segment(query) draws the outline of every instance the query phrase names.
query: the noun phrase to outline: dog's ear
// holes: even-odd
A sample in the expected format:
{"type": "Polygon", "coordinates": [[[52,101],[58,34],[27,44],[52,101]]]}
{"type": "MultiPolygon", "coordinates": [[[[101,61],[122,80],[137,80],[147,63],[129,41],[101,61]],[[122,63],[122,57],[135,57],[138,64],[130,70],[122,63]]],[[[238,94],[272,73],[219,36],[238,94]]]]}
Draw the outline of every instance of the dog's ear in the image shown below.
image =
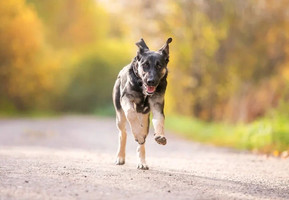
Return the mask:
{"type": "Polygon", "coordinates": [[[138,55],[139,58],[139,54],[143,54],[144,52],[149,51],[149,49],[144,40],[141,38],[139,42],[136,43],[136,45],[137,45],[139,49],[137,53],[138,55]]]}
{"type": "Polygon", "coordinates": [[[172,41],[172,38],[168,38],[166,42],[159,50],[159,52],[168,57],[169,55],[169,43],[173,42],[172,41]]]}

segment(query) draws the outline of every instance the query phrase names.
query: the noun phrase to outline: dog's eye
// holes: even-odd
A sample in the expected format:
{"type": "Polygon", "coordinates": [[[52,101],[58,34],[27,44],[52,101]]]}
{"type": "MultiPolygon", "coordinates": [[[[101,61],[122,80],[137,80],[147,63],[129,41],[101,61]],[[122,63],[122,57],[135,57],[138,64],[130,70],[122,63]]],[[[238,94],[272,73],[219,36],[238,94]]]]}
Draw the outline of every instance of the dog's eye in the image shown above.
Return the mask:
{"type": "Polygon", "coordinates": [[[146,63],[144,63],[143,66],[143,68],[148,68],[150,66],[146,63]]]}
{"type": "Polygon", "coordinates": [[[162,67],[162,66],[158,64],[157,67],[159,69],[163,68],[162,67]]]}

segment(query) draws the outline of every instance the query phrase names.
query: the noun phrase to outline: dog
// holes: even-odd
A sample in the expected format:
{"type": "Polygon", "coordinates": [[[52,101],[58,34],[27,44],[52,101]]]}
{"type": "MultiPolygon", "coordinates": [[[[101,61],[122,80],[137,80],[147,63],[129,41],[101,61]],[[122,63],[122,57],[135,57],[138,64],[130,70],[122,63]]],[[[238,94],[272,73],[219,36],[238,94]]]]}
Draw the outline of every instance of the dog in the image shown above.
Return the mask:
{"type": "Polygon", "coordinates": [[[151,51],[148,47],[143,39],[136,43],[138,49],[137,54],[130,64],[124,67],[119,73],[113,89],[113,101],[116,113],[116,124],[119,131],[119,145],[117,153],[116,164],[121,165],[125,164],[125,151],[127,134],[126,131],[126,122],[128,121],[130,127],[135,139],[138,144],[137,150],[138,162],[137,169],[148,170],[148,166],[145,160],[145,141],[149,131],[149,116],[152,111],[152,121],[155,133],[154,138],[157,143],[165,146],[167,142],[164,132],[164,96],[167,85],[167,78],[168,72],[167,65],[169,61],[169,45],[172,41],[172,38],[168,38],[165,44],[157,51],[151,51]]]}

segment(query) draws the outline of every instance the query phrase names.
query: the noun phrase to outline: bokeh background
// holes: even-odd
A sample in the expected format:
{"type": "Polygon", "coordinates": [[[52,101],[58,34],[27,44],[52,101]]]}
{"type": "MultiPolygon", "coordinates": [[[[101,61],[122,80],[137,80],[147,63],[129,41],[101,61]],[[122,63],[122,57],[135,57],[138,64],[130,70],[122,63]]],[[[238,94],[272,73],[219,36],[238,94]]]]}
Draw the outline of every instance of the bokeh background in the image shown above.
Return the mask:
{"type": "Polygon", "coordinates": [[[180,133],[189,138],[200,141],[280,155],[289,148],[289,0],[273,0],[216,0],[212,1],[196,0],[149,0],[143,1],[115,0],[10,0],[0,2],[0,113],[1,117],[16,116],[31,116],[54,115],[72,113],[82,113],[114,116],[111,97],[113,84],[120,69],[131,61],[137,50],[135,44],[140,38],[144,38],[150,48],[156,50],[160,48],[169,36],[174,40],[170,46],[169,83],[166,98],[167,128],[180,133]]]}

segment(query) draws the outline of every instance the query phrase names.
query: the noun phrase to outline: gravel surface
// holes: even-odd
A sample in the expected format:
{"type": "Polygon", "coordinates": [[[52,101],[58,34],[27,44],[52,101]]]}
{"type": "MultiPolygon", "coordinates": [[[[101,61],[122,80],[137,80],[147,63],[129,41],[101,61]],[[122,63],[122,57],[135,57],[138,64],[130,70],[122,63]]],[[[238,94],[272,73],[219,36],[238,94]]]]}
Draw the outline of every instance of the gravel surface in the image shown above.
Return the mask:
{"type": "Polygon", "coordinates": [[[147,160],[150,170],[146,171],[136,169],[136,143],[129,132],[128,138],[126,164],[122,166],[113,165],[117,148],[117,132],[114,119],[83,116],[65,116],[65,117],[42,119],[0,119],[0,200],[25,199],[29,200],[38,199],[157,199],[272,199],[289,199],[289,159],[282,159],[251,154],[247,152],[241,152],[229,149],[202,145],[184,140],[167,132],[168,145],[164,146],[159,145],[154,141],[152,131],[147,139],[146,147],[147,160]]]}

